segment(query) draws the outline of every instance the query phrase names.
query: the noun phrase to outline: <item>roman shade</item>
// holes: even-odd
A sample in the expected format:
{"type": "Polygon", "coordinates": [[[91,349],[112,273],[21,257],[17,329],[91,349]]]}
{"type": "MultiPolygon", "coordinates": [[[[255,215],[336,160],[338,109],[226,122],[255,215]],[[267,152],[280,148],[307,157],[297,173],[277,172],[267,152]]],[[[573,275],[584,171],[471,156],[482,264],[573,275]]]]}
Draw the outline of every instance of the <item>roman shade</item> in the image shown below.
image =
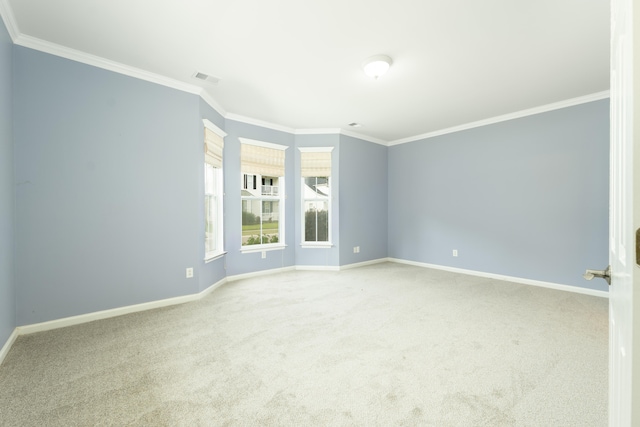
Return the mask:
{"type": "Polygon", "coordinates": [[[262,175],[262,176],[283,177],[285,174],[285,147],[278,149],[255,145],[249,143],[241,142],[241,168],[243,174],[262,175]]]}
{"type": "Polygon", "coordinates": [[[208,128],[206,127],[204,128],[205,138],[205,142],[204,146],[205,154],[205,162],[217,168],[222,168],[222,159],[224,143],[223,138],[208,128]]]}
{"type": "Polygon", "coordinates": [[[331,151],[301,151],[301,177],[329,177],[331,174],[331,151]]]}

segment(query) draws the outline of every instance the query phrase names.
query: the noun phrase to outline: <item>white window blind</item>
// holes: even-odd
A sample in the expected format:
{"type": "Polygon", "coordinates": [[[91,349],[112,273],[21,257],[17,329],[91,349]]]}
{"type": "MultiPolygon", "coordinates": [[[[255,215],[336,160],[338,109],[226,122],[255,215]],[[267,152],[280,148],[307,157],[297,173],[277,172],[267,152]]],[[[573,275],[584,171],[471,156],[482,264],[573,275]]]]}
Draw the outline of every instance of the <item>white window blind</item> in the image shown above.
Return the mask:
{"type": "Polygon", "coordinates": [[[301,151],[301,177],[329,177],[331,174],[331,151],[325,151],[319,152],[317,151],[301,151]]]}
{"type": "Polygon", "coordinates": [[[204,146],[205,154],[205,162],[217,168],[222,168],[222,158],[224,142],[222,137],[206,127],[204,128],[205,138],[205,142],[204,146]]]}
{"type": "Polygon", "coordinates": [[[285,172],[285,154],[284,150],[276,149],[254,145],[246,143],[241,143],[241,155],[242,173],[278,177],[284,176],[285,172]]]}

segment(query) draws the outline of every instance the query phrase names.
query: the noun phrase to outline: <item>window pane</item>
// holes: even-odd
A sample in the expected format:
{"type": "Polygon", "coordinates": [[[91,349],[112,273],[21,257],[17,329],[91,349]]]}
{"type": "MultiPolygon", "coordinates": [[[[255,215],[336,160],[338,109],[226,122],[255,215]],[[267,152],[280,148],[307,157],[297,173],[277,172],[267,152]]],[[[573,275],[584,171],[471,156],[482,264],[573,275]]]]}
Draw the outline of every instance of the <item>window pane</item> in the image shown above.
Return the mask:
{"type": "Polygon", "coordinates": [[[215,191],[215,170],[213,166],[209,164],[205,164],[205,194],[213,194],[215,191]]]}
{"type": "Polygon", "coordinates": [[[260,220],[261,216],[260,207],[260,201],[254,200],[242,200],[242,245],[256,244],[260,244],[261,228],[260,220]]]}
{"type": "Polygon", "coordinates": [[[310,242],[329,242],[328,201],[320,200],[314,201],[305,201],[305,241],[310,242]]]}
{"type": "Polygon", "coordinates": [[[262,227],[263,233],[262,242],[263,244],[270,243],[279,243],[279,201],[275,200],[269,200],[267,201],[262,201],[262,227]]]}
{"type": "Polygon", "coordinates": [[[214,251],[218,248],[216,248],[217,225],[215,216],[217,211],[217,202],[215,197],[211,195],[205,195],[205,252],[209,252],[214,251]]]}
{"type": "Polygon", "coordinates": [[[316,189],[316,193],[317,193],[319,197],[326,197],[330,196],[329,191],[329,181],[328,177],[317,177],[316,189]]]}
{"type": "Polygon", "coordinates": [[[315,192],[316,180],[318,179],[315,177],[305,177],[304,180],[304,184],[310,189],[315,192]]]}

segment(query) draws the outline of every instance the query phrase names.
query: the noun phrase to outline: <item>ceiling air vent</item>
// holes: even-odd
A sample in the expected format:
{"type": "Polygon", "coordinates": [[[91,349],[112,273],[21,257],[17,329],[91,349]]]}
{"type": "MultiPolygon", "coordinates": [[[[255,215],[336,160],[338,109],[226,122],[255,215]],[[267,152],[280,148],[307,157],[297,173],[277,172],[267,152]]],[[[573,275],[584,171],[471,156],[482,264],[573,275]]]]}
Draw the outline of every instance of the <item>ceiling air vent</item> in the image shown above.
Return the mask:
{"type": "Polygon", "coordinates": [[[213,76],[200,72],[196,72],[193,76],[195,78],[213,85],[218,84],[219,80],[219,79],[213,76]]]}
{"type": "Polygon", "coordinates": [[[362,124],[355,122],[351,122],[353,123],[349,123],[348,126],[358,128],[358,127],[362,127],[362,124]]]}

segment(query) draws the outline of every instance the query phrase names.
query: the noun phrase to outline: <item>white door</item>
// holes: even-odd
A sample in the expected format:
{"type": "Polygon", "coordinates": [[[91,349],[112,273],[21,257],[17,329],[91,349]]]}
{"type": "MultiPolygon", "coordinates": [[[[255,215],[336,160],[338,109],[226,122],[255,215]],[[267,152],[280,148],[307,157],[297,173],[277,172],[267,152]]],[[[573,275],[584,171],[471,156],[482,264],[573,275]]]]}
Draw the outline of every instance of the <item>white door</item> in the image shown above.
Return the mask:
{"type": "Polygon", "coordinates": [[[632,0],[611,0],[611,128],[610,241],[611,285],[609,295],[609,338],[610,342],[609,357],[609,426],[632,426],[632,408],[631,381],[632,375],[633,287],[634,259],[633,186],[633,85],[632,0]]]}

